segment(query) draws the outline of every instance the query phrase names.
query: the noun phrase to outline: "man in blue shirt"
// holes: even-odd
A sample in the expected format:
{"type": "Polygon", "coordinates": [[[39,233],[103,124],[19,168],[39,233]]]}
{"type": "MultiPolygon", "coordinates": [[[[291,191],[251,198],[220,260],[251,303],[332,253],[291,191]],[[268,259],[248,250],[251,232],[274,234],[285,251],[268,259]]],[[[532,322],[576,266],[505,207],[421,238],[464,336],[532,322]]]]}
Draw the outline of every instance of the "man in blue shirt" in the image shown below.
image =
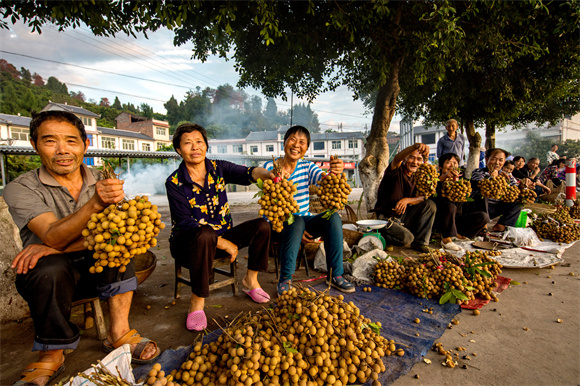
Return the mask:
{"type": "Polygon", "coordinates": [[[464,167],[464,154],[465,138],[461,133],[457,133],[458,125],[457,121],[454,119],[450,119],[446,124],[447,134],[440,138],[437,143],[437,158],[439,158],[444,154],[451,153],[458,154],[460,161],[459,165],[464,167]]]}

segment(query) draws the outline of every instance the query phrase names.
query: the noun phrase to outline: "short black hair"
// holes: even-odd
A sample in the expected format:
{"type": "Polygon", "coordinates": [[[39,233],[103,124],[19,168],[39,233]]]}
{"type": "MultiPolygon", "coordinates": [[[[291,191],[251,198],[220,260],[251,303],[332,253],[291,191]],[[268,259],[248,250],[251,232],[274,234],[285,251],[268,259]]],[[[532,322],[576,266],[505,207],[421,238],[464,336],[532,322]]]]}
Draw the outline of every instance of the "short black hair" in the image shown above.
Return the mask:
{"type": "Polygon", "coordinates": [[[515,163],[511,160],[507,160],[507,162],[506,160],[503,166],[507,166],[511,165],[515,167],[515,163]]]}
{"type": "Polygon", "coordinates": [[[503,152],[506,158],[511,154],[507,151],[503,149],[499,148],[492,148],[487,150],[486,149],[485,157],[486,159],[490,157],[493,154],[497,152],[503,152]]]}
{"type": "Polygon", "coordinates": [[[566,164],[566,159],[562,158],[555,160],[549,165],[552,166],[559,166],[560,163],[566,164]]]}
{"type": "Polygon", "coordinates": [[[173,146],[175,150],[180,149],[180,145],[181,137],[186,133],[190,133],[194,131],[198,131],[202,136],[207,148],[209,149],[207,133],[205,128],[197,124],[189,123],[183,123],[177,127],[172,139],[173,146]]]}
{"type": "Polygon", "coordinates": [[[290,127],[286,132],[283,139],[284,143],[285,143],[289,136],[295,133],[301,133],[305,135],[307,139],[307,144],[309,147],[311,139],[310,134],[310,133],[308,129],[304,127],[299,125],[295,125],[295,126],[290,127]]]}
{"type": "Polygon", "coordinates": [[[438,160],[439,167],[443,168],[444,163],[453,158],[459,163],[460,161],[460,159],[458,155],[454,153],[446,153],[442,155],[438,160]]]}
{"type": "Polygon", "coordinates": [[[85,143],[87,139],[87,135],[85,129],[85,127],[81,119],[74,114],[70,112],[57,110],[51,110],[47,111],[43,111],[37,114],[33,114],[32,119],[30,123],[30,137],[34,144],[37,145],[38,135],[38,129],[44,122],[52,120],[57,121],[63,121],[71,124],[78,129],[82,139],[83,143],[85,143]]]}
{"type": "Polygon", "coordinates": [[[524,157],[522,156],[515,156],[513,159],[515,165],[515,162],[517,162],[521,159],[525,160],[523,161],[526,162],[524,157]]]}

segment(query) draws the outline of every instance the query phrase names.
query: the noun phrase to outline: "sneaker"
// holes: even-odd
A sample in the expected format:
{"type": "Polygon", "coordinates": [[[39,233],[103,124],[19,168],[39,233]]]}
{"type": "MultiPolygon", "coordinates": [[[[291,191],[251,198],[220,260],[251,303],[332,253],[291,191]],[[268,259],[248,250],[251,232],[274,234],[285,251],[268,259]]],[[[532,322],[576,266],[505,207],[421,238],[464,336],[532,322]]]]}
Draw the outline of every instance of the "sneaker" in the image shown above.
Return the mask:
{"type": "Polygon", "coordinates": [[[441,245],[445,250],[459,251],[463,249],[452,241],[448,242],[450,243],[443,243],[442,241],[441,245]]]}
{"type": "Polygon", "coordinates": [[[411,248],[417,251],[424,253],[430,253],[430,249],[427,245],[411,244],[411,248]]]}
{"type": "Polygon", "coordinates": [[[282,296],[285,291],[288,292],[290,291],[291,280],[288,280],[280,282],[277,285],[277,290],[278,296],[282,296]]]}
{"type": "MultiPolygon", "coordinates": [[[[352,293],[356,291],[355,286],[344,278],[343,276],[336,276],[338,277],[333,277],[331,282],[330,285],[336,289],[344,293],[352,293]]],[[[328,285],[328,280],[327,283],[328,285]]]]}

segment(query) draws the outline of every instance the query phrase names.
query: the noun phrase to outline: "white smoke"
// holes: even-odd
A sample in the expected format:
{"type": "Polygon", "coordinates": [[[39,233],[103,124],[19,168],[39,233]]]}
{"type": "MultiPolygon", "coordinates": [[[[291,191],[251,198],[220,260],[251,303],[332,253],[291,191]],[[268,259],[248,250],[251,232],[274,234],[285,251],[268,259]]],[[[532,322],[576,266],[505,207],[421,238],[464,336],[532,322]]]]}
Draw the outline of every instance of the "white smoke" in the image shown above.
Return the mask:
{"type": "Polygon", "coordinates": [[[153,164],[144,164],[139,162],[131,163],[129,170],[123,170],[119,178],[125,181],[123,187],[126,195],[131,196],[144,194],[151,195],[165,195],[165,181],[173,171],[177,169],[181,160],[169,160],[164,163],[161,162],[153,164]]]}

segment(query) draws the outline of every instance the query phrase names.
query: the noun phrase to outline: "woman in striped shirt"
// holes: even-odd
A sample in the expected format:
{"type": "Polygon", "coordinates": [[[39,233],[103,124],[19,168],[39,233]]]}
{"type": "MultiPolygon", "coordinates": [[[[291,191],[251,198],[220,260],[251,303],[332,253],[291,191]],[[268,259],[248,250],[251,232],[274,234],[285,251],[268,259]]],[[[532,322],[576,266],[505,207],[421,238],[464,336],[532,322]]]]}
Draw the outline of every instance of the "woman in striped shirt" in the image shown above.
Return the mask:
{"type": "MultiPolygon", "coordinates": [[[[309,212],[309,185],[316,184],[322,177],[322,170],[312,162],[303,159],[310,143],[310,132],[303,126],[293,126],[284,134],[284,155],[281,162],[283,177],[287,178],[297,185],[295,199],[299,205],[300,211],[294,214],[294,222],[290,225],[285,225],[281,234],[280,251],[281,270],[277,290],[279,295],[289,290],[292,276],[295,270],[297,258],[301,242],[311,242],[318,237],[323,237],[326,255],[327,267],[332,274],[331,285],[340,291],[348,293],[356,291],[354,285],[343,278],[343,243],[342,220],[336,212],[329,219],[323,218],[323,213],[315,215],[309,212]]],[[[336,159],[330,162],[330,172],[338,174],[343,173],[344,165],[342,160],[336,159]]],[[[273,162],[269,161],[263,166],[269,170],[273,170],[273,162]]]]}

